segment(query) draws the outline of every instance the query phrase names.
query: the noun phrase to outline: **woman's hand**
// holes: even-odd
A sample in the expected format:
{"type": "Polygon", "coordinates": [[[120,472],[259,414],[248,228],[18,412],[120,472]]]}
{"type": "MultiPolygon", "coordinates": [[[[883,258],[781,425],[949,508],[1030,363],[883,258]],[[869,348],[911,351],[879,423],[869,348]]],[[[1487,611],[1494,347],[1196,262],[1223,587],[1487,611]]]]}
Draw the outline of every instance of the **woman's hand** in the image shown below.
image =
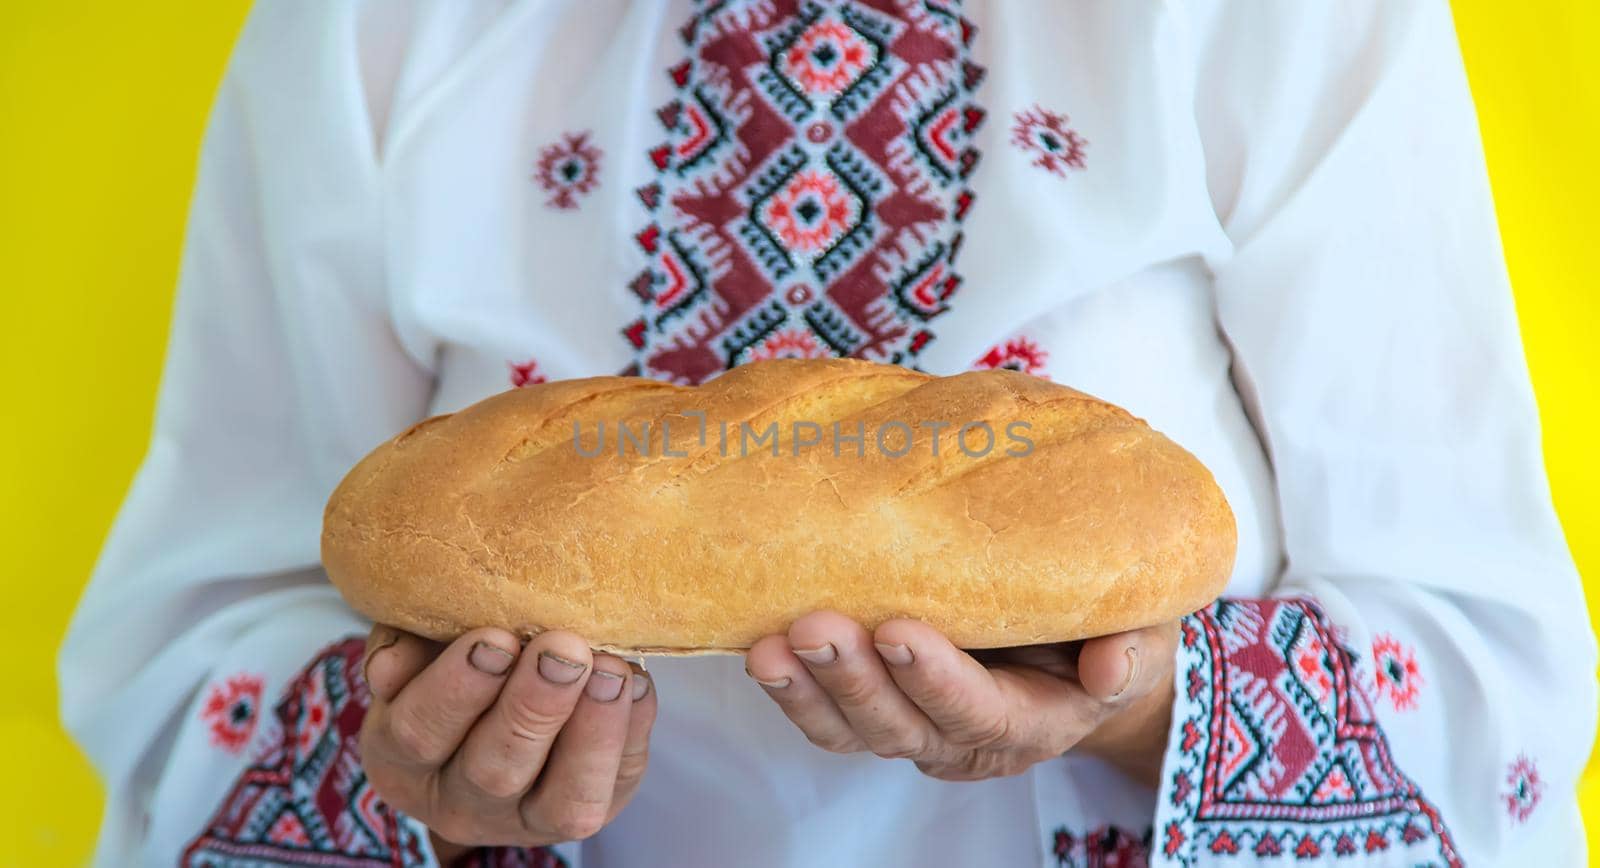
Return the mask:
{"type": "Polygon", "coordinates": [[[365,671],[373,699],[361,730],[360,755],[365,772],[384,801],[429,826],[441,864],[476,846],[538,846],[590,837],[617,814],[634,794],[646,766],[648,738],[658,705],[645,672],[611,655],[592,655],[587,643],[575,634],[554,631],[539,635],[522,648],[514,635],[500,629],[477,629],[446,646],[379,624],[369,637],[365,671]]]}
{"type": "Polygon", "coordinates": [[[947,780],[975,780],[1014,774],[1073,749],[1103,757],[1136,779],[1155,787],[1166,744],[1172,704],[1172,671],[1178,631],[1176,623],[1073,643],[975,652],[977,656],[959,650],[934,629],[914,620],[891,620],[872,633],[838,613],[818,612],[799,619],[786,634],[764,637],[747,652],[747,670],[812,742],[835,753],[869,751],[883,757],[912,759],[925,774],[947,780]]]}

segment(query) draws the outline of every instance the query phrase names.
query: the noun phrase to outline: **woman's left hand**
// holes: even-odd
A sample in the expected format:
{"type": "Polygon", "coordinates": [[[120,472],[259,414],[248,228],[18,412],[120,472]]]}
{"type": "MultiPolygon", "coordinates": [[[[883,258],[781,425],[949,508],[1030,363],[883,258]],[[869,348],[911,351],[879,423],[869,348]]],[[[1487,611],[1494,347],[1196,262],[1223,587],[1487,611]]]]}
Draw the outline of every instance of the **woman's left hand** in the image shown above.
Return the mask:
{"type": "Polygon", "coordinates": [[[1155,787],[1166,745],[1172,706],[1172,676],[1178,629],[1175,623],[1071,643],[964,653],[927,624],[902,619],[886,622],[874,632],[835,612],[817,612],[799,619],[786,634],[764,637],[747,652],[746,669],[813,743],[836,753],[869,751],[882,757],[912,759],[923,773],[945,780],[977,780],[1021,773],[1034,764],[1076,750],[1104,758],[1135,779],[1155,787]]]}

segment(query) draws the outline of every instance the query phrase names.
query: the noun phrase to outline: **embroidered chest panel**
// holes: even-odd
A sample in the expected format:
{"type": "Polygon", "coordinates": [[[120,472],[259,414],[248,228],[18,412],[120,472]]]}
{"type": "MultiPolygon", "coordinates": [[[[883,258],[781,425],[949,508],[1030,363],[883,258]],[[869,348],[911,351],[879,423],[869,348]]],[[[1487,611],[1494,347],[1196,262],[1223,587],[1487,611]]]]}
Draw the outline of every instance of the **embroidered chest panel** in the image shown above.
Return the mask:
{"type": "Polygon", "coordinates": [[[971,138],[984,116],[971,98],[983,71],[968,58],[974,28],[948,3],[889,0],[843,4],[791,0],[742,3],[703,2],[680,32],[688,56],[669,70],[676,96],[657,113],[667,138],[649,153],[658,177],[637,192],[651,219],[635,237],[649,263],[630,283],[645,312],[623,332],[636,351],[636,374],[694,384],[746,361],[773,357],[848,356],[909,365],[934,336],[928,324],[948,308],[961,280],[954,267],[964,218],[973,201],[966,180],[979,157],[971,138]]]}

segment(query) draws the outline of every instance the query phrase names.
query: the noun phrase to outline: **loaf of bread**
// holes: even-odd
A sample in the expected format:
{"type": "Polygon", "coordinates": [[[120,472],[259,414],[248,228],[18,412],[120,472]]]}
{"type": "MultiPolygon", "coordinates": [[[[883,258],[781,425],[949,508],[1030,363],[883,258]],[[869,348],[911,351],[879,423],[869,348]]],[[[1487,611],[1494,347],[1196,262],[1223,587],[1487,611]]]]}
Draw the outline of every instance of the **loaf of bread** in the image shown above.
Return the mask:
{"type": "Polygon", "coordinates": [[[927,621],[963,648],[984,648],[1070,640],[1157,624],[1196,610],[1219,595],[1232,569],[1236,526],[1224,496],[1200,461],[1125,411],[1067,387],[1006,369],[937,377],[895,366],[845,360],[790,360],[749,363],[696,388],[622,376],[551,382],[498,394],[453,414],[426,419],[373,451],[339,485],[326,507],[321,555],[331,580],[354,608],[373,619],[441,640],[491,624],[528,636],[549,628],[576,631],[599,649],[628,654],[736,653],[814,609],[837,609],[870,627],[899,615],[927,621]]]}

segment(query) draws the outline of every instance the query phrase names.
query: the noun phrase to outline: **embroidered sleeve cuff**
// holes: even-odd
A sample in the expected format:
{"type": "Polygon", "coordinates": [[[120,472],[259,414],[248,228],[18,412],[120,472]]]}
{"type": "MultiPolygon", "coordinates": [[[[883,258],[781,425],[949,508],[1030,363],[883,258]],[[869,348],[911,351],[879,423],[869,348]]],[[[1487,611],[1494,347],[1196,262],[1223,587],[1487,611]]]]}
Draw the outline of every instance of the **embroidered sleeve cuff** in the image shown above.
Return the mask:
{"type": "Polygon", "coordinates": [[[1164,764],[1153,847],[1156,865],[1184,865],[1302,860],[1320,857],[1381,857],[1395,862],[1461,865],[1454,843],[1437,810],[1395,764],[1353,654],[1313,601],[1302,599],[1225,599],[1184,619],[1175,672],[1176,690],[1172,728],[1164,764]]]}
{"type": "MultiPolygon", "coordinates": [[[[274,727],[262,750],[242,773],[201,834],[185,850],[181,864],[188,866],[239,865],[329,865],[407,868],[434,862],[425,826],[385,805],[370,785],[356,756],[359,733],[371,695],[360,673],[365,640],[354,636],[323,649],[288,687],[267,724],[274,727]]],[[[476,868],[565,868],[566,863],[547,848],[482,848],[455,863],[476,868]]]]}

